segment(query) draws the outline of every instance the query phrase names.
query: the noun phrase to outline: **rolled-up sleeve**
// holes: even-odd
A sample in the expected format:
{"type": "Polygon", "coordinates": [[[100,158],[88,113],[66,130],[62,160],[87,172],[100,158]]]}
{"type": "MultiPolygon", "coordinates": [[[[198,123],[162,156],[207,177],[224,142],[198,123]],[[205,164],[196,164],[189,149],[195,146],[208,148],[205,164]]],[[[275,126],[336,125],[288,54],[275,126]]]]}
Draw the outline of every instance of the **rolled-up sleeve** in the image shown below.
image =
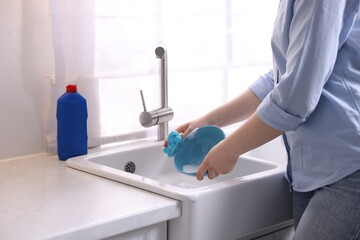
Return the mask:
{"type": "Polygon", "coordinates": [[[274,84],[273,72],[271,69],[269,72],[264,75],[259,77],[255,82],[250,85],[250,89],[262,102],[271,90],[273,90],[274,84]]]}
{"type": "Polygon", "coordinates": [[[274,52],[274,56],[275,64],[284,64],[280,66],[283,71],[279,76],[279,83],[274,86],[270,92],[266,92],[269,88],[266,81],[262,79],[263,87],[258,86],[261,80],[256,81],[251,87],[252,91],[263,101],[257,109],[257,114],[264,122],[273,127],[280,130],[287,131],[295,130],[308,119],[316,107],[322,94],[323,88],[332,72],[337,58],[337,53],[348,36],[351,27],[355,20],[356,16],[354,16],[355,8],[359,8],[359,0],[351,0],[353,1],[341,0],[332,1],[326,0],[303,0],[299,1],[295,1],[293,7],[293,12],[284,14],[294,14],[290,17],[279,18],[275,24],[275,31],[283,31],[277,34],[277,38],[272,40],[273,47],[281,48],[285,49],[282,53],[274,52]],[[283,21],[289,21],[291,18],[288,29],[278,28],[277,30],[277,26],[286,26],[283,21]],[[277,57],[286,61],[280,61],[276,62],[277,57]],[[281,56],[276,56],[276,54],[284,54],[281,56]]]}

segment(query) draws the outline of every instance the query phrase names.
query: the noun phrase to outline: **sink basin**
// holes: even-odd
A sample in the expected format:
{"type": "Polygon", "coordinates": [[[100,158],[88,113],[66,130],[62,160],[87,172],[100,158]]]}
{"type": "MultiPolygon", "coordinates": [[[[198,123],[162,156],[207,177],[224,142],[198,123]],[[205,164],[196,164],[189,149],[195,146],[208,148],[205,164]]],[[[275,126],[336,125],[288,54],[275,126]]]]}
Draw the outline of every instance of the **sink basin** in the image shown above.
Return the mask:
{"type": "Polygon", "coordinates": [[[124,144],[108,148],[104,148],[84,156],[75,157],[67,160],[67,166],[156,193],[182,201],[182,214],[180,218],[169,221],[169,240],[179,240],[184,239],[189,240],[206,239],[210,240],[247,238],[245,236],[253,236],[257,232],[264,232],[291,225],[291,204],[288,186],[284,178],[284,168],[272,162],[247,156],[241,156],[234,170],[228,174],[220,176],[210,181],[206,176],[203,181],[199,181],[193,176],[188,176],[177,171],[172,160],[162,153],[162,142],[157,142],[150,140],[141,140],[141,141],[124,144]]]}

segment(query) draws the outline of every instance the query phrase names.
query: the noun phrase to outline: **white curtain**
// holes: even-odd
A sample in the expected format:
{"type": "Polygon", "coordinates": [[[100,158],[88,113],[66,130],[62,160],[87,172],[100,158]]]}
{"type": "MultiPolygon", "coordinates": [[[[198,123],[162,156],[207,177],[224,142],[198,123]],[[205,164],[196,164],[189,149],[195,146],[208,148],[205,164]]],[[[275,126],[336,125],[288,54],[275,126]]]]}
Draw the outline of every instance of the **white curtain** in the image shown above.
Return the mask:
{"type": "Polygon", "coordinates": [[[65,90],[65,86],[70,83],[77,83],[79,92],[87,99],[89,116],[88,123],[89,147],[107,143],[156,135],[156,127],[145,129],[139,124],[138,116],[142,110],[139,90],[143,90],[148,110],[159,108],[158,62],[153,51],[159,42],[164,42],[168,51],[169,75],[169,106],[173,108],[175,115],[170,124],[170,128],[196,117],[219,105],[236,95],[246,87],[271,65],[270,39],[272,24],[277,5],[277,0],[194,0],[49,0],[52,20],[56,72],[51,84],[51,107],[47,135],[49,152],[56,152],[56,100],[65,90]]]}

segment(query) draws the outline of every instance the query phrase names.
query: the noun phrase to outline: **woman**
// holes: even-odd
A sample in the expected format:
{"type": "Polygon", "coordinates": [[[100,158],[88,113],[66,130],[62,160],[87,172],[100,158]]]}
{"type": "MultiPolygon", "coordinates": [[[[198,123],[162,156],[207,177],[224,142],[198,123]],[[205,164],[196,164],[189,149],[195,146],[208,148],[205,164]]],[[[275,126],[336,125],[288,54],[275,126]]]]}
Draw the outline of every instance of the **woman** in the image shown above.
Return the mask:
{"type": "Polygon", "coordinates": [[[293,207],[295,232],[294,239],[360,239],[360,23],[360,0],[281,0],[272,38],[272,48],[274,60],[273,70],[257,80],[243,93],[235,99],[197,119],[178,127],[177,131],[182,132],[184,137],[196,128],[206,125],[216,125],[221,127],[247,119],[238,129],[217,145],[210,151],[197,171],[197,179],[202,180],[206,171],[210,179],[232,171],[240,155],[282,135],[289,156],[287,177],[293,193],[293,207]]]}

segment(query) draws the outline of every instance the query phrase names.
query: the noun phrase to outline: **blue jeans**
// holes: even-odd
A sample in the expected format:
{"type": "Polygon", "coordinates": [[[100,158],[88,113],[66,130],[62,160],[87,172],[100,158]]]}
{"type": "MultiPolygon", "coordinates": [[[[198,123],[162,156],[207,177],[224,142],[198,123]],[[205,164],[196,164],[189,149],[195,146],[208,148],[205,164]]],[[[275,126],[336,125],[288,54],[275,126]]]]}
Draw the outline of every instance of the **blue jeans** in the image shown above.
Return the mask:
{"type": "Polygon", "coordinates": [[[293,240],[352,240],[360,240],[360,171],[358,171],[332,184],[310,192],[293,192],[293,212],[295,232],[293,240]]]}

